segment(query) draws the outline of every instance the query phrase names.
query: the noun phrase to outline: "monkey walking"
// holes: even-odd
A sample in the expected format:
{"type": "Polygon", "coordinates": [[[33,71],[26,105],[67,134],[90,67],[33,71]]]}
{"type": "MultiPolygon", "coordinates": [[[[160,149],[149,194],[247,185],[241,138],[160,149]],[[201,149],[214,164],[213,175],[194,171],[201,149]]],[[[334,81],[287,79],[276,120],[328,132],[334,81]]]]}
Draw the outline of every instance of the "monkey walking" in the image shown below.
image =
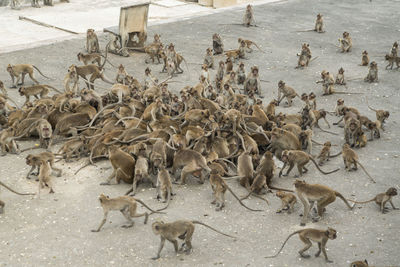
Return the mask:
{"type": "Polygon", "coordinates": [[[152,227],[153,233],[156,235],[160,235],[161,240],[159,248],[156,256],[151,259],[155,260],[160,258],[160,254],[164,246],[166,240],[170,241],[174,245],[175,253],[180,253],[185,252],[186,254],[190,254],[192,250],[192,243],[191,245],[192,238],[195,228],[195,224],[199,224],[204,226],[222,235],[235,239],[236,237],[223,233],[208,225],[199,221],[178,220],[174,222],[169,223],[165,223],[162,221],[153,222],[152,227]],[[178,251],[178,243],[177,238],[184,240],[180,249],[178,251]]]}
{"type": "Polygon", "coordinates": [[[349,144],[345,143],[343,146],[342,151],[342,155],[345,167],[345,169],[349,171],[353,170],[357,170],[357,164],[360,165],[360,166],[373,183],[377,183],[376,182],[372,177],[366,170],[363,165],[359,162],[359,160],[358,156],[354,150],[350,148],[349,144]],[[351,166],[352,165],[355,167],[351,168],[351,166]]]}
{"type": "Polygon", "coordinates": [[[266,258],[272,258],[276,257],[280,253],[287,242],[293,235],[299,234],[299,238],[305,245],[305,247],[299,251],[300,256],[304,258],[308,258],[311,256],[303,253],[311,248],[312,244],[311,240],[318,243],[319,251],[314,255],[318,258],[322,250],[326,261],[326,262],[331,263],[334,261],[329,260],[326,251],[326,244],[329,239],[334,240],[337,236],[337,231],[329,226],[327,230],[322,230],[310,228],[296,231],[289,235],[282,245],[278,252],[274,255],[265,257],[266,258]]]}
{"type": "Polygon", "coordinates": [[[397,195],[397,189],[393,187],[390,187],[386,192],[378,194],[372,199],[365,201],[360,202],[348,199],[347,200],[354,203],[359,204],[363,204],[375,201],[376,204],[379,205],[380,209],[381,212],[384,213],[388,211],[388,208],[385,207],[386,203],[389,202],[394,210],[398,210],[400,208],[396,208],[393,203],[392,201],[392,197],[397,195]]]}

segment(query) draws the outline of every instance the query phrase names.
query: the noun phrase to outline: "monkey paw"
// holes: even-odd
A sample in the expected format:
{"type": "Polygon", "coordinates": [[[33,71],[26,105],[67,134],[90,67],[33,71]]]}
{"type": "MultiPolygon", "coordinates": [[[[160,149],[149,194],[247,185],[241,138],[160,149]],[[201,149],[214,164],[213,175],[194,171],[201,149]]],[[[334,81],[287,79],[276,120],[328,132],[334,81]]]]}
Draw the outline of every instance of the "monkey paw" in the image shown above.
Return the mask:
{"type": "Polygon", "coordinates": [[[304,254],[300,253],[300,256],[304,258],[310,258],[310,255],[306,254],[304,254]]]}
{"type": "Polygon", "coordinates": [[[275,212],[277,213],[281,213],[283,211],[280,209],[275,212]]]}
{"type": "Polygon", "coordinates": [[[305,226],[307,224],[303,222],[302,223],[301,221],[300,226],[305,226]]]}
{"type": "Polygon", "coordinates": [[[91,232],[99,232],[99,230],[91,230],[91,232]]]}
{"type": "Polygon", "coordinates": [[[326,259],[326,262],[329,263],[333,263],[333,261],[328,259],[326,259]]]}
{"type": "Polygon", "coordinates": [[[134,223],[132,223],[130,224],[123,225],[120,227],[125,228],[130,228],[134,226],[134,223]]]}
{"type": "Polygon", "coordinates": [[[160,258],[160,256],[155,256],[157,257],[153,257],[150,259],[155,260],[156,260],[160,258]]]}

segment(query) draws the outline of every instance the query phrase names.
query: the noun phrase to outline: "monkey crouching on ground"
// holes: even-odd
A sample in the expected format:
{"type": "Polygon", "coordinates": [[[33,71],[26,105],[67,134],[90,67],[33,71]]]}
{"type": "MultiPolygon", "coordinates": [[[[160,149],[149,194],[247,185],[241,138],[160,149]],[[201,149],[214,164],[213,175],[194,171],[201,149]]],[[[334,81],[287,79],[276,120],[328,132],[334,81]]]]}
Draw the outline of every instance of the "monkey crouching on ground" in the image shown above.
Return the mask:
{"type": "Polygon", "coordinates": [[[394,210],[398,210],[400,208],[396,208],[392,202],[392,197],[397,195],[397,189],[393,187],[390,187],[386,192],[378,194],[372,199],[367,201],[360,202],[348,199],[348,201],[358,204],[363,204],[375,201],[375,202],[378,206],[379,204],[380,210],[382,213],[386,213],[388,210],[389,209],[385,207],[386,203],[389,202],[394,210]]]}
{"type": "Polygon", "coordinates": [[[331,263],[334,261],[329,260],[326,251],[326,244],[329,239],[334,240],[337,236],[337,231],[329,226],[327,230],[322,230],[310,228],[296,231],[289,235],[282,245],[278,252],[274,255],[265,257],[266,258],[273,258],[279,255],[283,248],[287,242],[293,235],[298,234],[300,239],[305,245],[305,247],[299,251],[300,256],[304,258],[308,258],[311,256],[303,253],[306,251],[312,246],[311,240],[318,243],[319,251],[314,255],[318,258],[322,250],[326,261],[327,262],[331,263]]]}
{"type": "Polygon", "coordinates": [[[276,191],[276,196],[280,198],[282,202],[282,204],[281,208],[276,211],[276,213],[280,213],[284,210],[288,210],[288,212],[289,214],[293,212],[294,208],[294,206],[297,202],[296,196],[294,194],[288,193],[282,191],[278,191],[277,193],[276,191]]]}
{"type": "Polygon", "coordinates": [[[165,223],[162,221],[153,222],[152,227],[153,233],[156,235],[160,235],[161,240],[159,248],[156,256],[151,259],[155,260],[160,258],[160,254],[164,246],[166,240],[170,241],[174,245],[175,253],[180,253],[185,252],[186,254],[190,254],[192,250],[192,243],[191,245],[192,238],[195,228],[195,224],[199,224],[204,226],[220,234],[224,235],[228,237],[235,238],[235,237],[225,234],[206,224],[199,221],[178,220],[174,222],[169,223],[165,223]],[[178,243],[177,238],[184,240],[180,249],[178,251],[178,243]]]}

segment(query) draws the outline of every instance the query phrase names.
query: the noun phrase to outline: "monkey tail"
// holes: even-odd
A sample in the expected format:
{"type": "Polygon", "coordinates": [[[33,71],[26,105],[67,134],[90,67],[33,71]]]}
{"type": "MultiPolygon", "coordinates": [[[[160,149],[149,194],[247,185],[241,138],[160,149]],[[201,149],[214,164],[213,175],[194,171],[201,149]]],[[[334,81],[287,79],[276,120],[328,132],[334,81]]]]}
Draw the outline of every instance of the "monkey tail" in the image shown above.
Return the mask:
{"type": "Polygon", "coordinates": [[[43,86],[48,87],[61,94],[63,94],[63,93],[54,87],[49,85],[45,85],[43,86]]]}
{"type": "Polygon", "coordinates": [[[267,53],[261,49],[254,41],[253,44],[263,53],[267,53]]]}
{"type": "Polygon", "coordinates": [[[340,135],[337,133],[333,132],[326,130],[325,130],[320,127],[319,128],[320,130],[324,132],[329,133],[333,135],[340,135]]]}
{"type": "Polygon", "coordinates": [[[366,201],[361,202],[352,200],[351,199],[347,199],[347,201],[349,201],[353,203],[360,204],[365,204],[370,202],[375,201],[376,198],[373,198],[373,199],[366,201]]]}
{"type": "Polygon", "coordinates": [[[366,170],[362,164],[358,161],[357,162],[363,170],[373,183],[377,183],[376,182],[372,177],[366,170]]]}
{"type": "Polygon", "coordinates": [[[44,75],[36,66],[32,65],[32,67],[36,69],[42,76],[48,79],[52,80],[52,79],[44,75]]]}
{"type": "Polygon", "coordinates": [[[333,158],[338,156],[342,154],[342,151],[338,152],[337,154],[331,155],[330,154],[329,158],[333,158]]]}
{"type": "Polygon", "coordinates": [[[343,195],[338,192],[335,191],[335,195],[343,200],[346,205],[347,205],[350,210],[351,210],[353,209],[355,205],[351,206],[348,202],[343,196],[343,195]]]}
{"type": "Polygon", "coordinates": [[[14,190],[8,186],[4,184],[4,183],[0,181],[0,185],[1,185],[10,191],[16,194],[21,195],[36,195],[33,193],[20,193],[14,190]]]}
{"type": "Polygon", "coordinates": [[[76,175],[83,169],[91,165],[97,166],[96,165],[89,161],[88,163],[78,169],[74,174],[75,175],[76,175]]]}
{"type": "Polygon", "coordinates": [[[157,213],[166,214],[163,212],[156,211],[147,206],[144,202],[139,199],[134,198],[136,199],[135,200],[141,204],[153,213],[157,213]]]}
{"type": "Polygon", "coordinates": [[[321,173],[325,174],[325,175],[333,173],[339,170],[341,169],[339,168],[338,168],[334,170],[327,172],[323,171],[318,165],[315,160],[311,157],[310,158],[310,159],[321,173]]]}
{"type": "MultiPolygon", "coordinates": [[[[226,185],[227,188],[231,193],[239,202],[242,206],[249,210],[254,211],[262,211],[264,210],[253,209],[246,206],[236,194],[232,191],[228,185],[226,185]]],[[[265,201],[269,204],[268,200],[264,199],[263,200],[265,201]]],[[[250,193],[246,198],[252,193],[250,190],[250,193]]]]}
{"type": "Polygon", "coordinates": [[[202,225],[220,234],[231,238],[236,239],[236,237],[229,235],[219,231],[212,227],[206,224],[196,220],[192,221],[190,221],[194,224],[197,224],[202,225]]]}
{"type": "Polygon", "coordinates": [[[289,235],[282,245],[279,251],[275,254],[271,256],[267,256],[264,258],[273,258],[279,255],[279,254],[282,250],[289,239],[294,235],[299,233],[303,231],[304,230],[300,230],[296,231],[289,235]]]}
{"type": "Polygon", "coordinates": [[[268,187],[271,189],[282,191],[284,191],[293,193],[294,191],[293,190],[285,189],[269,185],[268,187]]]}
{"type": "MultiPolygon", "coordinates": [[[[104,69],[104,67],[107,61],[107,57],[109,48],[111,42],[110,42],[106,45],[105,52],[105,58],[103,63],[100,67],[100,69],[104,69]]],[[[112,65],[111,62],[110,64],[112,65]]]]}

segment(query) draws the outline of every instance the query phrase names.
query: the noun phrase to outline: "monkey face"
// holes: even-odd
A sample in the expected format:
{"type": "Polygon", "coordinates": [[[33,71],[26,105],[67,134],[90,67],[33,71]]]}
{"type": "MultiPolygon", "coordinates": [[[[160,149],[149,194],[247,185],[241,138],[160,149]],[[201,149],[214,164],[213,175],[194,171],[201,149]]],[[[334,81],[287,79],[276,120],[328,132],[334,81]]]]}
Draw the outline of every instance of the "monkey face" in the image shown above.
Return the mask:
{"type": "Polygon", "coordinates": [[[7,67],[7,71],[10,72],[14,71],[13,70],[11,65],[9,64],[7,67]]]}
{"type": "Polygon", "coordinates": [[[20,87],[18,91],[21,97],[22,96],[23,96],[25,92],[25,87],[20,87]]]}
{"type": "Polygon", "coordinates": [[[4,101],[0,101],[0,110],[5,108],[5,102],[4,101]]]}
{"type": "Polygon", "coordinates": [[[327,147],[331,147],[331,143],[332,142],[328,141],[324,143],[324,146],[327,147]]]}
{"type": "Polygon", "coordinates": [[[389,118],[390,114],[389,111],[385,111],[383,114],[385,119],[389,118]]]}
{"type": "Polygon", "coordinates": [[[31,154],[29,154],[26,158],[26,163],[28,166],[32,166],[32,159],[33,155],[31,154]]]}
{"type": "Polygon", "coordinates": [[[287,163],[289,160],[289,155],[290,153],[286,150],[285,150],[282,152],[281,159],[284,163],[287,163]]]}
{"type": "Polygon", "coordinates": [[[303,181],[298,179],[297,179],[293,182],[295,183],[293,183],[296,188],[300,187],[307,184],[306,183],[303,179],[303,181]]]}
{"type": "Polygon", "coordinates": [[[343,74],[344,73],[344,69],[342,68],[339,69],[339,74],[343,74]]]}
{"type": "Polygon", "coordinates": [[[337,235],[337,231],[335,229],[331,228],[328,227],[328,231],[327,229],[326,234],[327,235],[329,239],[333,240],[336,239],[337,235]]]}
{"type": "Polygon", "coordinates": [[[396,196],[397,194],[397,189],[393,187],[392,187],[388,189],[386,193],[387,195],[392,196],[396,196]]]}
{"type": "Polygon", "coordinates": [[[102,203],[105,201],[109,200],[109,196],[107,196],[102,193],[99,197],[99,201],[102,203]]]}
{"type": "Polygon", "coordinates": [[[285,86],[285,81],[284,83],[281,79],[278,83],[278,87],[281,88],[285,86]]]}

